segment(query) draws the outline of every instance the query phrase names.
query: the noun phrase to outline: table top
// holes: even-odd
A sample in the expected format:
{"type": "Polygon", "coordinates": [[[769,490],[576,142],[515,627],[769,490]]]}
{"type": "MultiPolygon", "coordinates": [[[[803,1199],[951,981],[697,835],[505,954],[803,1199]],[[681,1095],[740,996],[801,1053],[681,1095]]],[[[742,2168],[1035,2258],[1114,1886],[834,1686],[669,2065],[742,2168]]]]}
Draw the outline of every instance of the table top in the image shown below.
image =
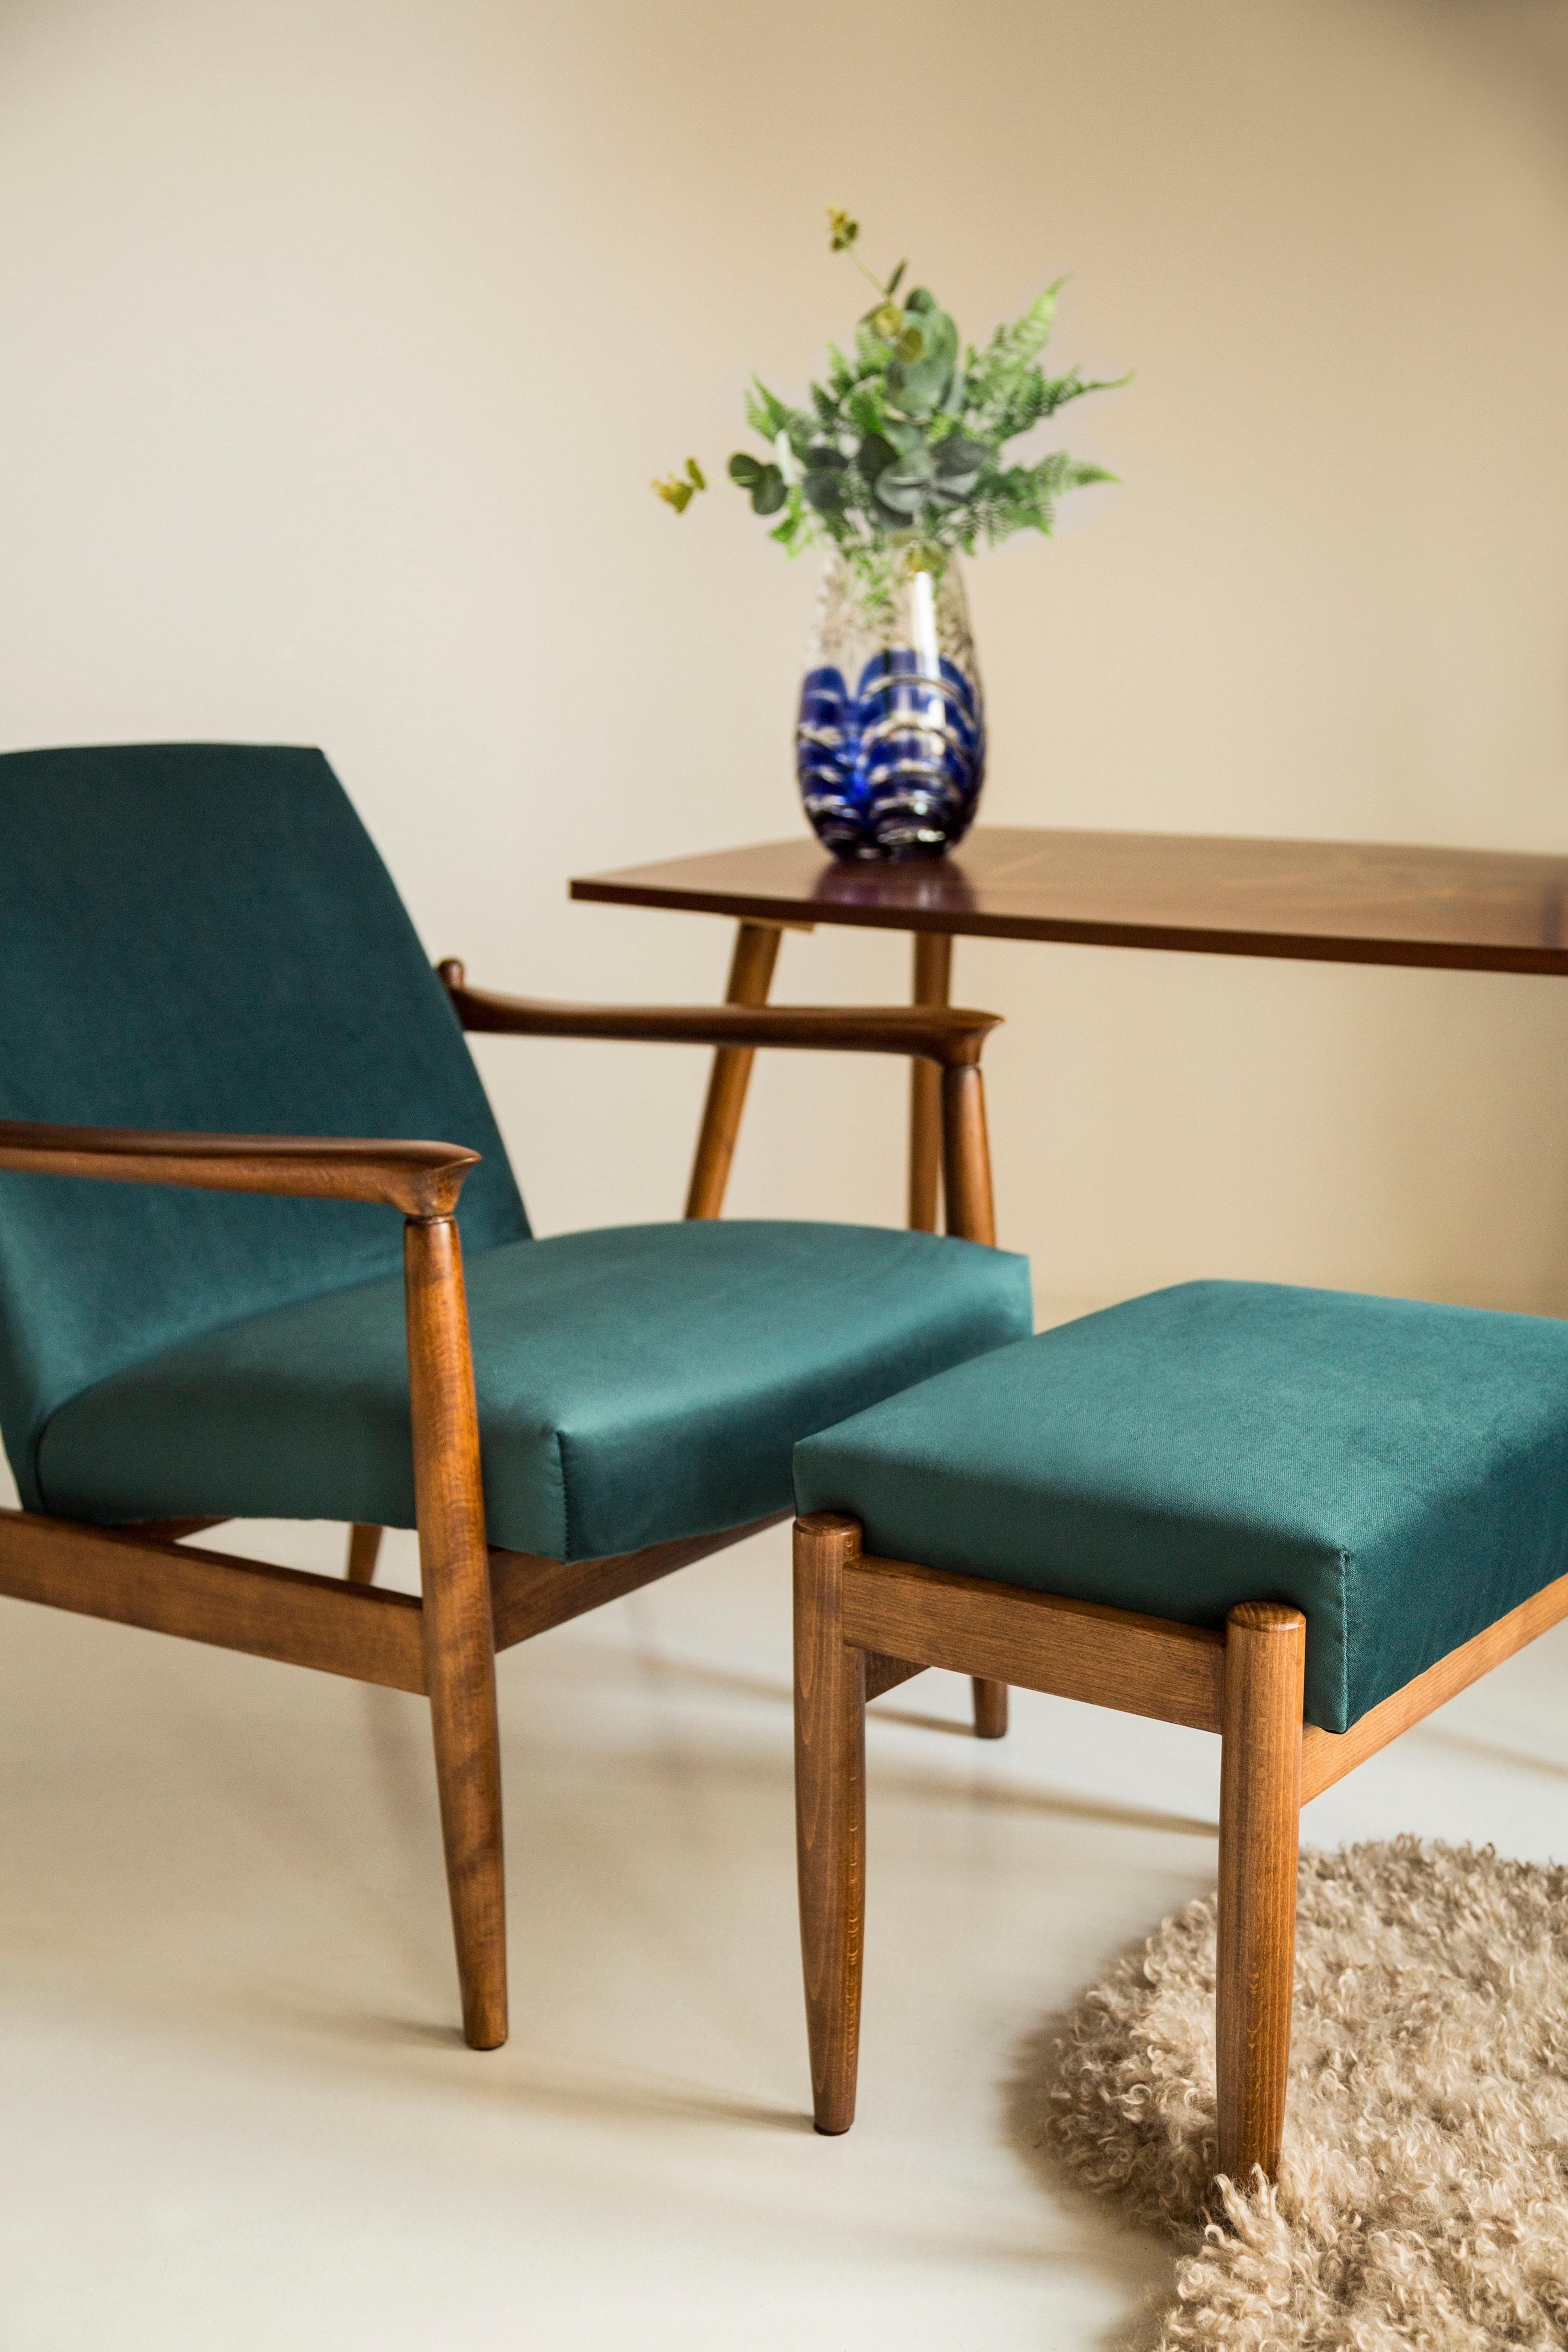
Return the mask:
{"type": "Polygon", "coordinates": [[[697,911],[784,924],[833,923],[903,930],[1346,962],[1568,974],[1568,857],[1429,846],[982,826],[944,859],[900,864],[838,863],[808,837],[677,859],[572,881],[574,899],[697,911]]]}

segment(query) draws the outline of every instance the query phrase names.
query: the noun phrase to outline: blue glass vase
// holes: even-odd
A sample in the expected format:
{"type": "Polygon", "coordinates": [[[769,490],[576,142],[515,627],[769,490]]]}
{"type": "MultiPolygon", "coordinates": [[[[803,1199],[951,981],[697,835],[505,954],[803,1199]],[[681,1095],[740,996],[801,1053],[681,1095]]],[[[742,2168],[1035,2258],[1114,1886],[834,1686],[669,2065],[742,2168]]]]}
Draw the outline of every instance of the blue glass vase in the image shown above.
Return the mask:
{"type": "Polygon", "coordinates": [[[963,837],[973,817],[984,777],[985,749],[983,695],[959,562],[950,556],[941,574],[890,565],[885,576],[869,582],[835,553],[827,563],[814,623],[796,726],[796,772],[806,814],[817,836],[836,856],[847,860],[915,860],[939,857],[963,837]]]}

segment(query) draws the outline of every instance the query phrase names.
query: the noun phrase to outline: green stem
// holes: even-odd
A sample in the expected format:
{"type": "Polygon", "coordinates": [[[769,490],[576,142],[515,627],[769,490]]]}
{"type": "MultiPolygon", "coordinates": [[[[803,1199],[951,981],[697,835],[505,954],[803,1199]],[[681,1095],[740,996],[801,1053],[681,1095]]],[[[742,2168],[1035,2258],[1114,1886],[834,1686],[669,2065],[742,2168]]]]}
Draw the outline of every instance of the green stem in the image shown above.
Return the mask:
{"type": "Polygon", "coordinates": [[[852,246],[846,247],[850,258],[884,300],[890,299],[886,286],[876,278],[863,262],[852,246]]]}

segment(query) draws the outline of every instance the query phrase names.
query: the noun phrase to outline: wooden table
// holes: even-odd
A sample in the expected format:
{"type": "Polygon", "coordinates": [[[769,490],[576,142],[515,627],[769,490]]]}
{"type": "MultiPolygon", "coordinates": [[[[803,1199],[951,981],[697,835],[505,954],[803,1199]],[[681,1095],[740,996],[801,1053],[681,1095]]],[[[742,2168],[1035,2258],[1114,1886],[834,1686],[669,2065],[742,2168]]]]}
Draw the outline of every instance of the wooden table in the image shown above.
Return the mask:
{"type": "MultiPolygon", "coordinates": [[[[1568,857],[1401,845],[995,827],[977,829],[945,860],[891,865],[837,863],[810,837],[673,860],[572,882],[574,899],[714,913],[739,920],[727,996],[739,1004],[766,1002],[782,929],[831,923],[911,932],[915,1003],[948,1002],[952,938],[962,935],[1220,954],[1479,971],[1568,974],[1568,857]]],[[[687,1208],[688,1216],[716,1216],[721,1211],[753,1057],[749,1050],[720,1049],[710,1079],[687,1208]]],[[[911,1097],[910,1224],[935,1231],[939,1164],[937,1072],[916,1062],[911,1097]]]]}

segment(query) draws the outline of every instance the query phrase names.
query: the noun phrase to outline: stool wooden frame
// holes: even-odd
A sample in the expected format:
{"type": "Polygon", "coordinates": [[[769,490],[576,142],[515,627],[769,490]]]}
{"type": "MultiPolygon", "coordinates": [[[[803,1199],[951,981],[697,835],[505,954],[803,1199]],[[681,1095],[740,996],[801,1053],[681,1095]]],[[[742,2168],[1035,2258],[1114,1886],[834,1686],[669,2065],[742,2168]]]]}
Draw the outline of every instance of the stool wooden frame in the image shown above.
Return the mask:
{"type": "MultiPolygon", "coordinates": [[[[496,1653],[741,1540],[786,1515],[574,1565],[489,1547],[486,1538],[475,1391],[456,1206],[476,1153],[443,1142],[155,1133],[0,1120],[0,1171],[379,1203],[404,1213],[408,1357],[421,1597],[374,1586],[379,1528],[354,1528],[344,1579],[265,1565],[189,1546],[184,1539],[226,1522],[207,1517],[110,1528],[22,1510],[0,1510],[0,1593],[420,1694],[430,1703],[441,1820],[467,2041],[477,2049],[499,2046],[508,2031],[500,1765],[494,1664],[496,1653]]],[[[700,1044],[732,1049],[783,1047],[884,1053],[931,1063],[941,1094],[950,1233],[991,1244],[995,1235],[979,1055],[999,1016],[968,1010],[603,1006],[551,1003],[469,990],[458,961],[437,969],[465,1029],[517,1034],[700,1044]]],[[[1005,1723],[1005,1692],[976,1691],[976,1724],[1005,1723]]]]}
{"type": "Polygon", "coordinates": [[[1222,1633],[862,1553],[860,1523],[847,1514],[821,1511],[796,1520],[795,1543],[797,1845],[803,1956],[816,2126],[824,2134],[847,2130],[855,2109],[864,1927],[866,1703],[927,1667],[943,1667],[1220,1734],[1221,1743],[1216,2055],[1219,2172],[1236,2179],[1277,2172],[1285,2110],[1294,1958],[1300,1807],[1568,1613],[1567,1575],[1446,1656],[1337,1736],[1302,1723],[1306,1622],[1300,1610],[1264,1599],[1232,1607],[1222,1633]]]}

